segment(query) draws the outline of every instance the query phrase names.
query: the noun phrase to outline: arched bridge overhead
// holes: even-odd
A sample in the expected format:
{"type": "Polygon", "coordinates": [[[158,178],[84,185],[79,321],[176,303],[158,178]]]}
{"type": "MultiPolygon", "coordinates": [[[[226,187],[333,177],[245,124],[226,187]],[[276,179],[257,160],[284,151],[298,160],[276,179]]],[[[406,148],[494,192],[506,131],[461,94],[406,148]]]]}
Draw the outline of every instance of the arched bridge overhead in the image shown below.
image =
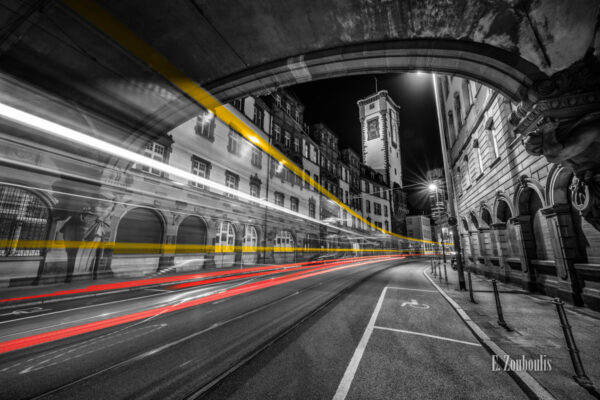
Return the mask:
{"type": "MultiPolygon", "coordinates": [[[[309,3],[301,0],[277,0],[165,1],[131,0],[126,2],[97,0],[98,5],[194,81],[214,92],[220,100],[226,101],[236,96],[310,80],[352,74],[401,71],[415,69],[454,73],[484,82],[519,100],[534,82],[563,70],[582,58],[591,47],[597,56],[600,41],[597,30],[598,3],[594,0],[553,0],[523,1],[503,0],[343,1],[317,0],[309,3]]],[[[130,131],[151,134],[164,132],[198,112],[194,104],[152,69],[71,9],[68,5],[76,0],[50,1],[22,1],[15,1],[1,13],[0,58],[4,72],[75,102],[83,109],[98,113],[123,125],[130,131]]]]}

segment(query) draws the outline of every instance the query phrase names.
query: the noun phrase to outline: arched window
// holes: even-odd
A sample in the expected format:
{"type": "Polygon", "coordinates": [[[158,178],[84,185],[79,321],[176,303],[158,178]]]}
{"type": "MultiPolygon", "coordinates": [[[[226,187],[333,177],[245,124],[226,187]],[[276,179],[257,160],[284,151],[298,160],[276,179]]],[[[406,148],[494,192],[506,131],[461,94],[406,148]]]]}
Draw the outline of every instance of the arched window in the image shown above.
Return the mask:
{"type": "Polygon", "coordinates": [[[502,222],[505,223],[512,217],[512,214],[509,206],[505,200],[499,200],[498,203],[496,214],[497,219],[502,222]]]}
{"type": "Polygon", "coordinates": [[[8,186],[0,186],[0,241],[2,241],[0,248],[0,256],[38,256],[42,254],[44,248],[35,248],[30,245],[35,245],[35,241],[43,240],[47,239],[49,225],[50,215],[49,209],[37,195],[25,190],[8,186]]]}
{"type": "Polygon", "coordinates": [[[187,216],[181,223],[178,228],[176,241],[177,245],[177,252],[202,252],[202,248],[194,248],[189,245],[206,245],[207,231],[206,225],[202,219],[196,216],[187,216]]]}
{"type": "Polygon", "coordinates": [[[258,243],[258,237],[257,232],[254,226],[248,225],[247,225],[245,229],[244,239],[243,242],[243,246],[254,247],[256,247],[258,243]]]}
{"type": "Polygon", "coordinates": [[[145,208],[134,208],[128,212],[122,217],[117,229],[117,233],[115,241],[118,243],[150,243],[155,245],[144,249],[144,253],[160,253],[161,249],[163,234],[163,224],[161,218],[152,210],[145,208]]]}
{"type": "Polygon", "coordinates": [[[481,215],[481,219],[484,223],[486,226],[484,227],[489,228],[492,224],[492,218],[490,213],[488,209],[486,208],[485,207],[482,211],[481,215]]]}
{"type": "Polygon", "coordinates": [[[294,240],[292,235],[289,231],[285,230],[283,230],[278,232],[275,239],[275,247],[280,248],[290,247],[294,247],[294,240]]]}
{"type": "Polygon", "coordinates": [[[235,242],[235,231],[231,222],[223,221],[219,224],[219,228],[216,234],[215,245],[220,246],[234,246],[235,242]]]}

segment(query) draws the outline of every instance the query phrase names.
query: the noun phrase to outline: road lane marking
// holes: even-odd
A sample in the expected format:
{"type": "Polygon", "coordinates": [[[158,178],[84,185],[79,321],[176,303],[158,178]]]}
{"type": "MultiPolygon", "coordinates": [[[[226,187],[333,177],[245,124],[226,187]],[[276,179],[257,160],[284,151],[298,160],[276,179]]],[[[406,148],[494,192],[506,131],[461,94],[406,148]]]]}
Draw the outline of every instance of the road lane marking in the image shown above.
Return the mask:
{"type": "Polygon", "coordinates": [[[365,350],[371,335],[374,329],[376,320],[381,309],[385,295],[387,291],[388,287],[385,287],[382,291],[373,313],[360,341],[346,370],[333,398],[333,400],[344,400],[348,393],[356,372],[365,350]]]}
{"type": "Polygon", "coordinates": [[[439,293],[435,290],[421,289],[414,288],[398,287],[393,287],[389,286],[386,288],[390,289],[401,290],[415,291],[424,292],[439,293]]]}
{"type": "Polygon", "coordinates": [[[434,335],[418,332],[399,329],[384,327],[378,326],[374,326],[374,329],[384,330],[415,335],[420,336],[443,340],[453,342],[469,345],[481,347],[481,344],[479,343],[465,341],[434,335]]]}

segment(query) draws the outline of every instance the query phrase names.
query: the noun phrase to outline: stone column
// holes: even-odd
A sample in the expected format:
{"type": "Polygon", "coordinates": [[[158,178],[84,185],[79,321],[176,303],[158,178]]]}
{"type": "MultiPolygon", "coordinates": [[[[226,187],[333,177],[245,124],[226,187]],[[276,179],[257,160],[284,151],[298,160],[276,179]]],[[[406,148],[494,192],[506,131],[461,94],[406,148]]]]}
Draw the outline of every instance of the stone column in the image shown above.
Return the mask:
{"type": "Polygon", "coordinates": [[[547,219],[550,236],[554,253],[556,272],[558,280],[558,286],[556,295],[561,298],[569,302],[579,306],[583,306],[583,302],[581,294],[582,290],[581,285],[577,277],[574,265],[579,257],[579,250],[577,242],[577,236],[573,224],[570,205],[564,204],[562,205],[556,205],[543,209],[542,213],[547,219]]]}

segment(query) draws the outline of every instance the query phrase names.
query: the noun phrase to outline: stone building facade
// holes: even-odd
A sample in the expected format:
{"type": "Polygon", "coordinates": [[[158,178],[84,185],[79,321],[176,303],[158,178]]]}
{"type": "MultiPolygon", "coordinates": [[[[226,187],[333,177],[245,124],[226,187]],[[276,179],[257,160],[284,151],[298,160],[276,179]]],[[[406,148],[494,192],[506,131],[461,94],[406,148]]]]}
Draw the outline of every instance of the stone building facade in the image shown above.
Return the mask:
{"type": "MultiPolygon", "coordinates": [[[[392,241],[374,243],[370,238],[372,230],[322,195],[283,165],[270,157],[208,111],[202,110],[198,115],[166,133],[140,143],[140,153],[161,163],[283,208],[286,212],[266,207],[215,187],[144,165],[78,148],[71,149],[58,142],[48,142],[17,128],[0,132],[2,167],[0,191],[0,284],[7,286],[95,277],[110,274],[116,276],[143,276],[172,270],[183,271],[308,260],[319,255],[320,251],[287,249],[364,248],[389,246],[392,241]],[[24,243],[42,241],[35,249],[24,243]]],[[[349,165],[340,158],[336,135],[324,126],[310,133],[303,119],[304,107],[289,91],[281,90],[264,97],[244,97],[227,106],[256,133],[286,155],[295,164],[347,204],[351,203],[350,188],[356,186],[355,165],[349,165]]],[[[383,227],[390,223],[380,220],[383,227]]]]}
{"type": "Polygon", "coordinates": [[[445,140],[448,148],[462,247],[467,266],[477,272],[503,280],[519,283],[525,288],[560,297],[578,305],[600,308],[600,231],[582,215],[580,202],[586,198],[578,195],[578,180],[572,169],[550,162],[545,158],[528,153],[522,143],[523,137],[517,133],[511,121],[518,107],[500,93],[474,82],[451,76],[437,76],[436,82],[445,140]]]}

